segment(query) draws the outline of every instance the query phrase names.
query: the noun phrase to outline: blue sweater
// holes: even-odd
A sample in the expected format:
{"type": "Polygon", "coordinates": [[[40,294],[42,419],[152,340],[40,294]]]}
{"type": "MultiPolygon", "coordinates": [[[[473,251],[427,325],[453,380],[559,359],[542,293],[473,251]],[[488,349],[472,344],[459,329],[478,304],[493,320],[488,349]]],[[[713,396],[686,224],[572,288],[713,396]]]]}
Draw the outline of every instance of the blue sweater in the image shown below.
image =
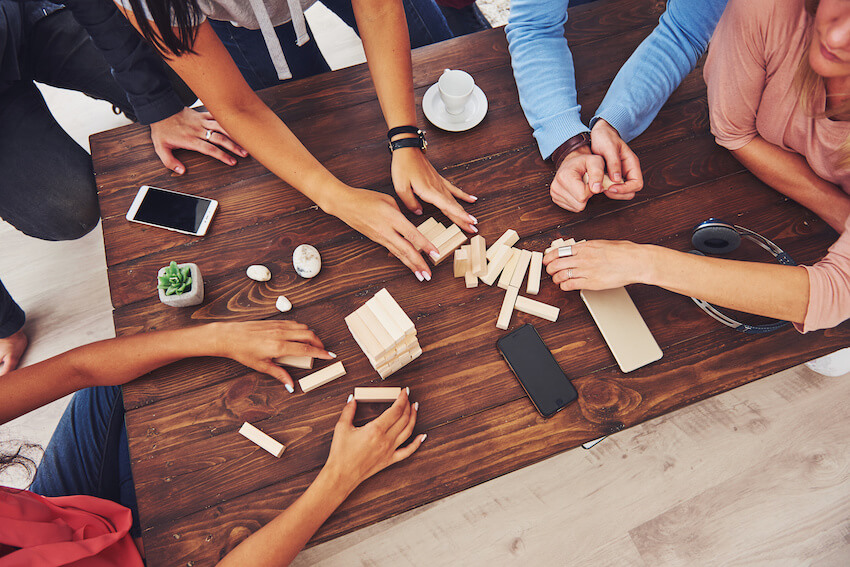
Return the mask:
{"type": "MultiPolygon", "coordinates": [[[[569,0],[512,0],[509,21],[506,31],[515,79],[518,86],[521,106],[533,130],[542,156],[546,159],[569,138],[588,129],[581,121],[577,99],[573,59],[564,32],[569,0]]],[[[640,45],[619,71],[591,122],[601,118],[610,123],[627,143],[645,130],[673,91],[693,68],[704,51],[726,4],[726,0],[669,0],[666,10],[655,29],[640,45]]]]}

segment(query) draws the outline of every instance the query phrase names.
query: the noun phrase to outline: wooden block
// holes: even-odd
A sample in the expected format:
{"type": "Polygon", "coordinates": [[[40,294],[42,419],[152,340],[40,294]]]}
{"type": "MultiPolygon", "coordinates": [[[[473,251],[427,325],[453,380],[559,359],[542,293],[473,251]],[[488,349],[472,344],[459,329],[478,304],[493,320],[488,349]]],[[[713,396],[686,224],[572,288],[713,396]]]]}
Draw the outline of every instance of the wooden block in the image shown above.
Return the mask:
{"type": "Polygon", "coordinates": [[[503,330],[507,330],[510,324],[510,320],[513,312],[515,303],[517,299],[519,290],[514,287],[509,287],[504,298],[497,321],[496,327],[503,330]]]}
{"type": "Polygon", "coordinates": [[[620,288],[598,291],[582,290],[580,294],[622,371],[626,373],[659,359],[664,355],[625,288],[620,288]]]}
{"type": "Polygon", "coordinates": [[[437,265],[447,258],[468,239],[460,228],[453,224],[432,242],[438,249],[438,257],[434,258],[429,256],[434,264],[437,265]]]}
{"type": "Polygon", "coordinates": [[[505,246],[502,246],[496,253],[493,259],[488,265],[486,274],[479,279],[487,285],[492,285],[500,275],[504,267],[510,259],[512,254],[513,249],[505,246]]]}
{"type": "Polygon", "coordinates": [[[277,458],[281,456],[285,450],[285,446],[246,421],[240,428],[239,433],[277,458]]]}
{"type": "Polygon", "coordinates": [[[519,249],[511,248],[511,256],[503,269],[497,285],[501,288],[506,290],[510,287],[510,283],[519,259],[521,252],[519,249]]]}
{"type": "Polygon", "coordinates": [[[346,374],[342,361],[338,361],[299,380],[299,384],[303,392],[306,393],[312,390],[328,383],[346,374]]]}
{"type": "Polygon", "coordinates": [[[422,233],[425,238],[432,242],[444,232],[445,232],[446,228],[442,223],[438,222],[435,224],[423,233],[422,233]]]}
{"type": "Polygon", "coordinates": [[[551,242],[550,247],[547,248],[544,253],[548,253],[549,251],[559,247],[563,245],[565,241],[561,238],[559,238],[551,242]]]}
{"type": "Polygon", "coordinates": [[[406,340],[406,336],[402,327],[385,307],[382,302],[374,297],[367,301],[365,305],[375,316],[386,330],[396,345],[400,344],[406,340]]]}
{"type": "Polygon", "coordinates": [[[384,287],[376,293],[374,297],[379,300],[404,331],[405,335],[409,336],[416,334],[416,330],[412,321],[384,287]]]}
{"type": "Polygon", "coordinates": [[[411,361],[412,361],[418,358],[422,353],[423,352],[420,345],[417,343],[414,348],[411,349],[410,353],[411,357],[411,361]]]}
{"type": "Polygon", "coordinates": [[[312,369],[314,359],[309,356],[295,356],[289,355],[280,357],[274,359],[274,362],[280,365],[303,369],[312,369]]]}
{"type": "Polygon", "coordinates": [[[366,356],[371,360],[379,357],[382,353],[381,345],[372,333],[367,326],[358,310],[350,314],[344,319],[353,337],[366,356]]]}
{"type": "Polygon", "coordinates": [[[361,317],[364,323],[379,343],[381,348],[380,353],[375,356],[379,357],[385,352],[393,348],[397,344],[372,310],[366,305],[364,305],[356,311],[361,317]]]}
{"type": "Polygon", "coordinates": [[[470,239],[471,248],[470,255],[470,261],[472,269],[472,273],[481,278],[486,272],[487,267],[486,250],[486,242],[483,236],[477,235],[470,239]]]}
{"type": "Polygon", "coordinates": [[[457,278],[464,277],[465,273],[471,269],[469,261],[467,246],[462,246],[454,252],[454,260],[453,269],[454,277],[457,278]]]}
{"type": "Polygon", "coordinates": [[[432,216],[418,226],[417,225],[417,230],[424,235],[424,234],[432,229],[437,226],[438,222],[432,216]]]}
{"type": "MultiPolygon", "coordinates": [[[[603,174],[603,178],[602,185],[603,191],[607,191],[611,186],[615,184],[608,176],[607,174],[603,174]]],[[[582,179],[585,185],[587,185],[589,181],[589,177],[587,173],[585,173],[582,179]]]]}
{"type": "Polygon", "coordinates": [[[557,320],[560,309],[557,307],[528,298],[519,296],[516,300],[515,308],[519,311],[539,317],[540,317],[553,322],[557,320]]]}
{"type": "Polygon", "coordinates": [[[539,293],[543,264],[543,252],[536,251],[531,253],[528,282],[526,290],[529,295],[536,295],[539,293]]]}
{"type": "Polygon", "coordinates": [[[491,260],[498,249],[495,245],[502,245],[512,247],[519,240],[519,236],[517,232],[509,228],[493,245],[489,247],[486,253],[486,259],[491,260]]]}
{"type": "Polygon", "coordinates": [[[473,288],[477,287],[479,278],[469,271],[464,274],[465,283],[465,287],[469,289],[469,288],[473,288]]]}
{"type": "Polygon", "coordinates": [[[401,392],[401,387],[356,387],[354,391],[354,398],[356,402],[375,403],[392,403],[398,398],[401,392]]]}
{"type": "Polygon", "coordinates": [[[523,281],[531,260],[532,252],[528,250],[522,250],[521,252],[511,280],[510,285],[521,289],[523,281]]]}

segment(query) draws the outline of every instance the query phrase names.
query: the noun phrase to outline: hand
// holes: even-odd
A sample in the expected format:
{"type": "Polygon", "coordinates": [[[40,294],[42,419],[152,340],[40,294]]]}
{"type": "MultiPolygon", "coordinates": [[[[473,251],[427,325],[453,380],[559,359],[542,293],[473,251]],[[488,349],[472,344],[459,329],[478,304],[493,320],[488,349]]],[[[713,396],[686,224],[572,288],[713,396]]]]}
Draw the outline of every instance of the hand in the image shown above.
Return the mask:
{"type": "Polygon", "coordinates": [[[219,325],[218,333],[219,351],[225,356],[253,369],[270,375],[284,384],[290,393],[294,392],[294,383],[288,372],[273,362],[274,358],[285,356],[308,356],[325,360],[336,358],[334,354],[327,351],[320,340],[306,325],[291,321],[282,321],[278,320],[236,323],[223,323],[219,325]]]}
{"type": "Polygon", "coordinates": [[[189,108],[185,108],[173,116],[151,124],[151,136],[155,150],[165,167],[181,175],[185,172],[185,167],[173,154],[173,149],[184,149],[193,150],[210,156],[228,165],[234,166],[237,160],[220,148],[224,148],[237,155],[245,158],[248,154],[244,149],[231,140],[229,136],[209,112],[199,112],[189,108]],[[207,131],[213,132],[207,140],[207,131]]]}
{"type": "Polygon", "coordinates": [[[435,256],[438,252],[437,248],[422,235],[401,213],[396,201],[390,196],[369,190],[347,187],[342,194],[326,195],[323,210],[339,218],[349,226],[386,248],[412,271],[420,281],[431,279],[431,271],[418,249],[435,256]]]}
{"type": "Polygon", "coordinates": [[[353,426],[353,420],[356,409],[356,403],[351,396],[345,406],[336,425],[325,470],[331,472],[347,489],[351,490],[368,478],[392,464],[402,461],[414,453],[425,439],[427,434],[419,435],[404,448],[398,448],[412,434],[416,421],[418,410],[418,403],[410,404],[408,397],[408,389],[403,389],[392,406],[371,422],[360,428],[353,426]]]}
{"type": "Polygon", "coordinates": [[[602,182],[605,170],[605,164],[603,158],[593,154],[588,146],[583,146],[566,155],[557,171],[550,188],[550,194],[555,204],[571,212],[580,212],[585,209],[588,200],[595,194],[603,192],[602,182]],[[587,184],[583,179],[585,175],[589,176],[587,184]]]}
{"type": "Polygon", "coordinates": [[[600,119],[596,122],[591,130],[591,152],[604,158],[607,174],[614,184],[604,192],[609,198],[621,200],[629,200],[634,198],[636,192],[643,188],[643,178],[638,158],[625,142],[621,139],[617,130],[604,120],[600,119]]]}
{"type": "Polygon", "coordinates": [[[0,376],[7,374],[16,368],[28,345],[28,340],[22,329],[8,337],[0,339],[0,376]]]}
{"type": "Polygon", "coordinates": [[[558,258],[558,248],[545,254],[543,260],[547,273],[551,275],[554,283],[564,291],[580,289],[598,290],[611,289],[645,281],[645,272],[651,268],[647,246],[625,241],[613,241],[595,240],[572,245],[573,256],[558,258]]]}
{"type": "Polygon", "coordinates": [[[455,200],[456,197],[470,203],[476,202],[477,197],[467,194],[445,179],[438,173],[422,151],[417,148],[403,148],[393,151],[391,173],[394,186],[399,197],[408,209],[418,215],[422,215],[422,207],[416,198],[417,195],[423,200],[436,206],[459,227],[468,232],[477,233],[477,219],[470,214],[455,200]]]}

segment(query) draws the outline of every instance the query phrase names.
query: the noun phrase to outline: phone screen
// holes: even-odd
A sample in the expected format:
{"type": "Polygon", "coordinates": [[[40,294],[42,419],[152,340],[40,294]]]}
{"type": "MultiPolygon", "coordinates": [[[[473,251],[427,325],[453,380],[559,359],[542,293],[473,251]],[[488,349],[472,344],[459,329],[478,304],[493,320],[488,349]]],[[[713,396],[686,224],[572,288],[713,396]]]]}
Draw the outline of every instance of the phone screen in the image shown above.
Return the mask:
{"type": "Polygon", "coordinates": [[[527,324],[497,341],[497,346],[538,411],[545,417],[549,417],[577,398],[577,391],[563,372],[535,329],[531,324],[527,324]]]}
{"type": "Polygon", "coordinates": [[[212,201],[211,200],[190,195],[162,190],[150,186],[133,219],[137,221],[192,233],[197,233],[212,201]]]}

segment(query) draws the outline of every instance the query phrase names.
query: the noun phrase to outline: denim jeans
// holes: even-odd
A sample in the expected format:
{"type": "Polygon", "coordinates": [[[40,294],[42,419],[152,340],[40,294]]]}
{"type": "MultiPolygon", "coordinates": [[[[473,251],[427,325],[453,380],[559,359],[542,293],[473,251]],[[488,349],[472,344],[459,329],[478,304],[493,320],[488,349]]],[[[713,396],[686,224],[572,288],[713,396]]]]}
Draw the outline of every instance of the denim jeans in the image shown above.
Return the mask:
{"type": "Polygon", "coordinates": [[[88,495],[110,500],[129,508],[133,515],[133,526],[130,534],[137,538],[140,534],[137,504],[130,465],[127,436],[124,420],[123,398],[121,388],[115,386],[87,388],[75,394],[60,421],[47,447],[30,489],[37,494],[50,497],[74,495],[88,495]]]}
{"type": "Polygon", "coordinates": [[[462,8],[457,8],[450,6],[445,6],[438,3],[440,9],[444,16],[451,31],[455,37],[461,36],[491,28],[492,26],[477,6],[475,2],[474,1],[462,8]]]}
{"type": "MultiPolygon", "coordinates": [[[[257,90],[281,84],[260,31],[233,26],[230,22],[210,20],[210,24],[228,51],[251,88],[257,90]]],[[[415,48],[452,38],[452,34],[442,13],[433,0],[402,0],[408,25],[411,47],[415,48]]],[[[293,26],[291,22],[276,27],[275,29],[294,80],[330,71],[329,67],[320,52],[314,38],[299,48],[296,43],[293,26]]],[[[323,4],[357,32],[357,27],[352,6],[350,0],[323,0],[323,4]]]]}

